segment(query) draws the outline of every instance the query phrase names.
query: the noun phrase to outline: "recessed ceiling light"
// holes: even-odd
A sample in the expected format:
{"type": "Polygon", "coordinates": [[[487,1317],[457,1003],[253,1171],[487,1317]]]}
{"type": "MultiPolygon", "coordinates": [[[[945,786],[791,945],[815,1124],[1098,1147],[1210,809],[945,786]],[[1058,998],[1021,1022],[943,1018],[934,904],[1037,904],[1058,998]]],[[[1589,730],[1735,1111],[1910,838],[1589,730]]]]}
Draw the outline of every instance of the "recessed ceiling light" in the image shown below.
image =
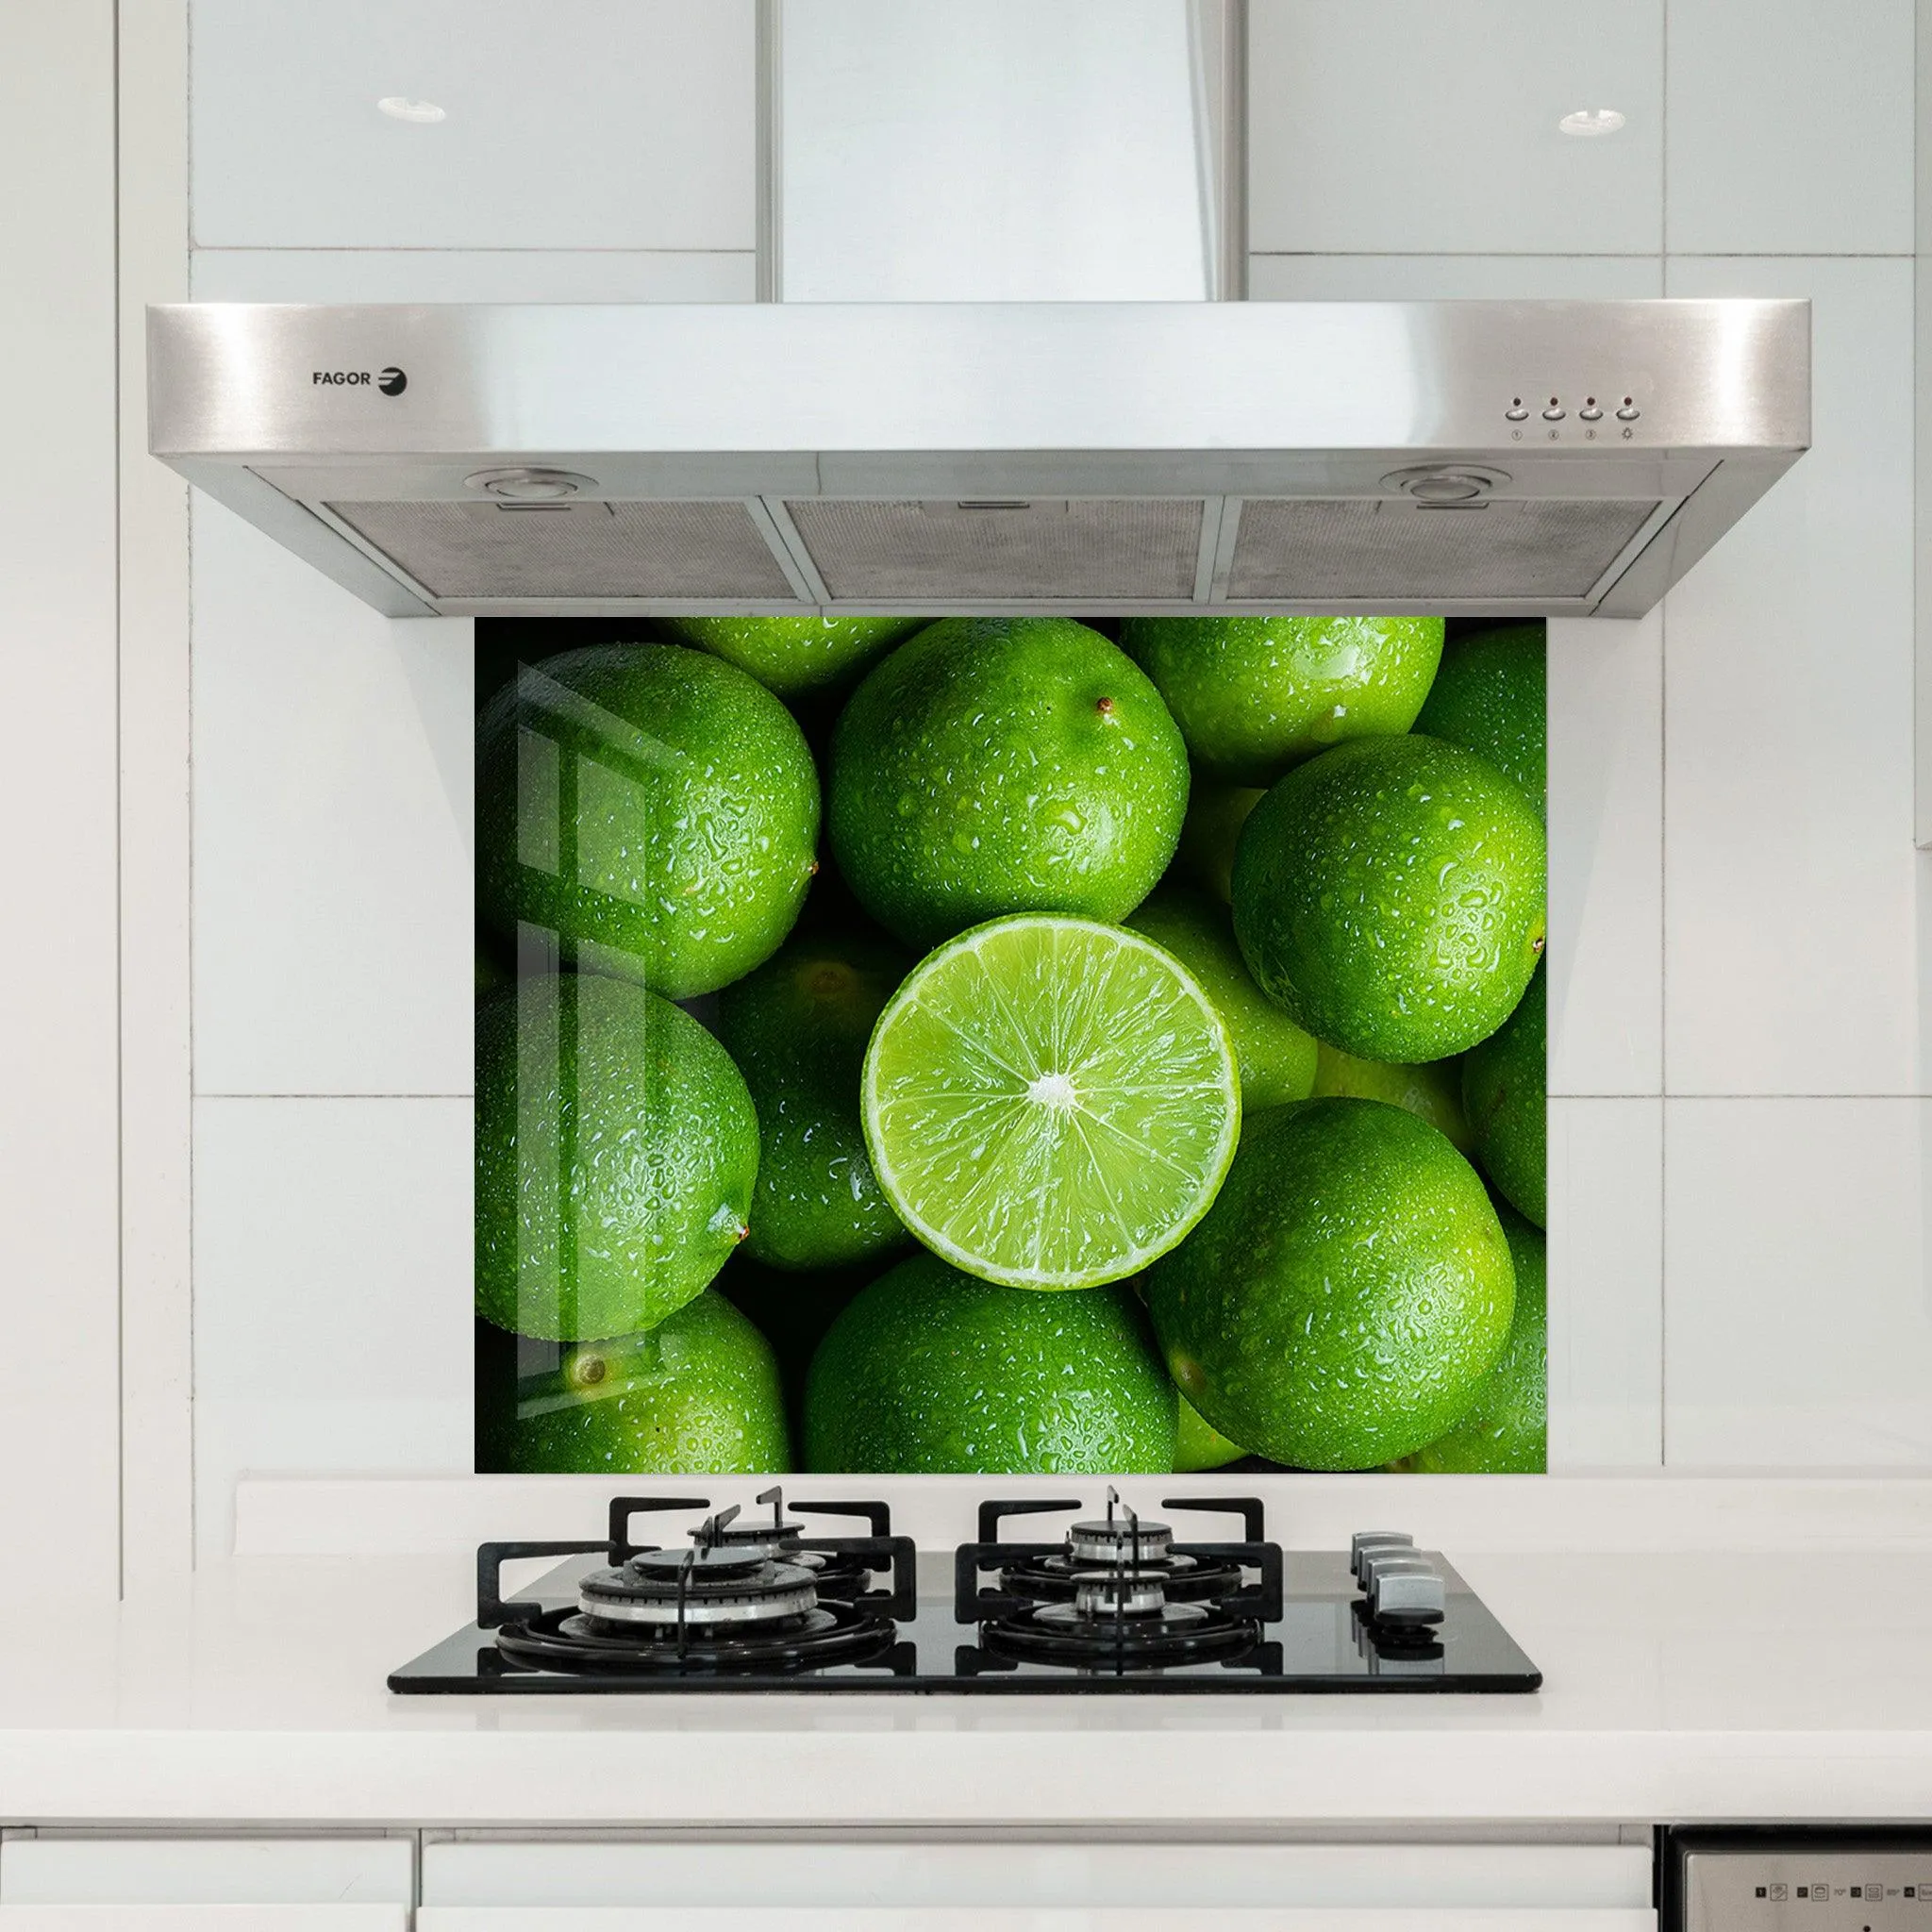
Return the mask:
{"type": "Polygon", "coordinates": [[[1588,138],[1610,135],[1625,126],[1625,117],[1621,111],[1611,108],[1594,109],[1579,109],[1564,115],[1557,124],[1560,132],[1569,136],[1588,138]]]}
{"type": "Polygon", "coordinates": [[[445,108],[434,103],[399,96],[378,98],[376,105],[380,112],[393,119],[409,123],[425,125],[442,122],[446,118],[445,108]]]}

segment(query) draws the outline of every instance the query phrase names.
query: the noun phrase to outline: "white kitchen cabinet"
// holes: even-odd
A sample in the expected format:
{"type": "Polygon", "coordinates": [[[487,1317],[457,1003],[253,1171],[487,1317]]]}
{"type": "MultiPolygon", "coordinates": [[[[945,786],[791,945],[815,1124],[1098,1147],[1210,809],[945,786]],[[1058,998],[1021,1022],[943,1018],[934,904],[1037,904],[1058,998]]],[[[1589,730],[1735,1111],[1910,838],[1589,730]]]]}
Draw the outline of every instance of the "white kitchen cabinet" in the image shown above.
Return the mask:
{"type": "Polygon", "coordinates": [[[403,1927],[413,1891],[412,1843],[404,1838],[225,1839],[213,1837],[115,1838],[73,1834],[9,1839],[0,1848],[0,1932],[63,1925],[177,1926],[201,1921],[211,1925],[315,1932],[338,1926],[374,1932],[403,1927]]]}
{"type": "Polygon", "coordinates": [[[1245,1923],[1306,1926],[1306,1932],[1381,1932],[1392,1913],[1415,1932],[1428,1932],[1440,1908],[1444,1932],[1502,1921],[1523,1932],[1650,1932],[1651,1855],[1648,1847],[1596,1845],[1261,1844],[576,1841],[430,1841],[424,1846],[421,1932],[524,1932],[540,1924],[639,1932],[682,1917],[722,1927],[864,1924],[861,1907],[883,1927],[1001,1924],[1004,1911],[1071,1912],[1067,1924],[1141,1924],[1186,1908],[1194,1924],[1208,1910],[1269,1908],[1273,1916],[1245,1923]]]}
{"type": "Polygon", "coordinates": [[[1446,8],[1403,0],[1255,0],[1250,25],[1250,246],[1260,253],[1655,255],[1662,246],[1663,0],[1469,0],[1446,8]],[[1608,108],[1624,117],[1613,134],[1576,137],[1559,131],[1566,115],[1608,108]]]}
{"type": "Polygon", "coordinates": [[[0,1932],[408,1932],[408,1915],[406,1907],[363,1905],[116,1905],[0,1906],[0,1932]]]}
{"type": "MultiPolygon", "coordinates": [[[[1029,1907],[886,1906],[808,1907],[779,1905],[730,1907],[425,1907],[417,1914],[417,1932],[669,1932],[675,1927],[698,1932],[1171,1932],[1177,1922],[1175,1906],[1029,1907]]],[[[1400,1910],[1190,1905],[1184,1923],[1198,1932],[1656,1932],[1656,1913],[1648,1910],[1484,1909],[1404,1908],[1400,1910]]]]}
{"type": "Polygon", "coordinates": [[[403,8],[382,0],[192,0],[193,239],[200,247],[751,249],[756,230],[756,68],[753,0],[416,0],[403,8]]]}

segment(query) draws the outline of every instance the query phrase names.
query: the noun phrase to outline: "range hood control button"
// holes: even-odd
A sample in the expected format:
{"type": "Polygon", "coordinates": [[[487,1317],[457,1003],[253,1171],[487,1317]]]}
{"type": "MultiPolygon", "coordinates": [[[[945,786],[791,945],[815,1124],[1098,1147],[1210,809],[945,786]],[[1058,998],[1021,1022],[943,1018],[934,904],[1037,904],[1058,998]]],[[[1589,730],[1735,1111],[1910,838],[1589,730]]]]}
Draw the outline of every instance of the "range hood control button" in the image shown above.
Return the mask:
{"type": "Polygon", "coordinates": [[[1595,403],[1593,399],[1590,399],[1578,412],[1579,421],[1594,423],[1602,419],[1604,412],[1601,407],[1595,403]]]}
{"type": "Polygon", "coordinates": [[[1553,422],[1562,421],[1568,413],[1554,397],[1550,407],[1542,411],[1543,420],[1553,422]]]}
{"type": "Polygon", "coordinates": [[[1641,411],[1626,399],[1624,406],[1615,412],[1619,422],[1633,422],[1639,419],[1641,411]]]}
{"type": "Polygon", "coordinates": [[[1512,422],[1520,422],[1527,419],[1530,411],[1518,400],[1505,411],[1506,420],[1512,422]]]}

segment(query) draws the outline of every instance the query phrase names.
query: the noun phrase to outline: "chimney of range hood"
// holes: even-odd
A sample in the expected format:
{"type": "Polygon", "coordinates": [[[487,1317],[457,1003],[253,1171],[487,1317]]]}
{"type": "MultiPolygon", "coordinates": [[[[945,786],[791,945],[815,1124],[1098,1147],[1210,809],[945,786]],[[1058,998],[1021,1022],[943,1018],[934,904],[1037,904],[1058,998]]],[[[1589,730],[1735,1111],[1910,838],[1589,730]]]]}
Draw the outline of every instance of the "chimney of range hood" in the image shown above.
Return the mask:
{"type": "Polygon", "coordinates": [[[795,302],[1200,301],[1242,292],[1245,240],[1239,218],[1243,36],[1241,0],[763,0],[765,167],[761,264],[766,298],[795,302]]]}

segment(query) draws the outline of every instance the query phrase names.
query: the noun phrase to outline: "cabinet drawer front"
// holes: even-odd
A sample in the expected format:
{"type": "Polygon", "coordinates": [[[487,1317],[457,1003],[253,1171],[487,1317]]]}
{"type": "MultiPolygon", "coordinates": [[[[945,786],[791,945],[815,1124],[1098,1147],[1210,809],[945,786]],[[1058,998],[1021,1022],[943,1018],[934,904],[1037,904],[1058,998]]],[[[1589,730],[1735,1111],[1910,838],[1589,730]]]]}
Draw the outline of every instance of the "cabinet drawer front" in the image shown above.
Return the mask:
{"type": "MultiPolygon", "coordinates": [[[[416,1916],[417,1932],[1173,1932],[1179,1922],[1173,1907],[809,1907],[766,1905],[735,1907],[424,1907],[416,1916]]],[[[1638,1908],[1439,1908],[1424,1907],[1357,1911],[1340,1907],[1211,1907],[1185,1911],[1185,1924],[1200,1932],[1657,1932],[1656,1912],[1638,1908]]]]}
{"type": "Polygon", "coordinates": [[[261,1839],[187,1836],[148,1838],[52,1833],[42,1837],[8,1840],[0,1854],[0,1907],[160,1905],[276,1907],[409,1906],[413,1897],[412,1845],[404,1839],[358,1838],[261,1839]]]}
{"type": "Polygon", "coordinates": [[[1344,1915],[1412,1908],[1648,1908],[1652,1899],[1652,1855],[1648,1846],[1479,1843],[941,1842],[838,1840],[431,1840],[424,1846],[421,1898],[424,1906],[723,1907],[788,1905],[796,1909],[846,1907],[1161,1907],[1196,1913],[1220,1907],[1345,1908],[1344,1915]]]}
{"type": "Polygon", "coordinates": [[[375,1905],[146,1905],[120,1904],[0,1906],[0,1932],[408,1932],[408,1913],[405,1907],[375,1905]]]}

